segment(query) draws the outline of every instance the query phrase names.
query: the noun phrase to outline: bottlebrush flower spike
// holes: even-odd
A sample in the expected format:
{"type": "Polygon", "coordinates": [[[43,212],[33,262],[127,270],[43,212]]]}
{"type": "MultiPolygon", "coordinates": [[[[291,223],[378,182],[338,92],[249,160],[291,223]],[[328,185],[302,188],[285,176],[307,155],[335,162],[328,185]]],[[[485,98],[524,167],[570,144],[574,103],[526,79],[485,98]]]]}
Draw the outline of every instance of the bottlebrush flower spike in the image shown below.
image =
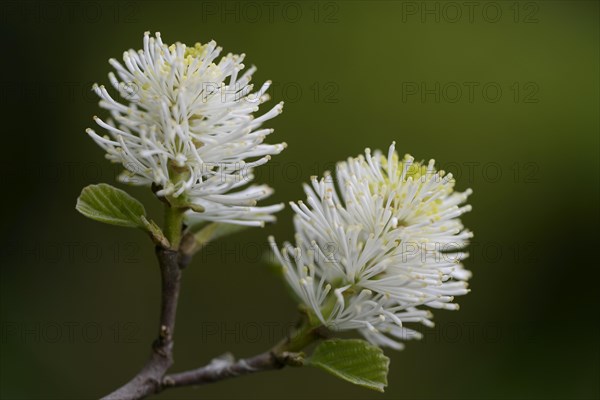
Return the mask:
{"type": "Polygon", "coordinates": [[[152,38],[148,32],[144,35],[143,49],[138,51],[130,50],[123,53],[123,64],[112,58],[109,62],[117,72],[108,74],[110,82],[123,100],[116,101],[104,86],[94,85],[93,89],[100,98],[100,106],[110,112],[111,118],[106,120],[94,117],[97,124],[108,132],[103,137],[90,128],[86,131],[107,153],[107,158],[116,163],[121,163],[125,169],[119,178],[124,182],[137,185],[153,185],[157,195],[166,197],[169,201],[201,212],[188,211],[188,219],[195,221],[207,220],[260,226],[266,221],[274,220],[273,213],[282,209],[283,205],[256,207],[256,202],[270,195],[273,191],[265,185],[253,186],[235,191],[253,180],[253,168],[267,163],[271,156],[279,153],[286,147],[285,143],[271,145],[262,143],[273,130],[260,128],[261,124],[282,112],[283,103],[278,104],[257,118],[253,115],[268,98],[265,93],[271,82],[266,82],[254,93],[250,81],[255,68],[249,68],[242,75],[244,55],[229,54],[216,61],[222,49],[213,41],[203,45],[198,43],[191,47],[178,43],[169,46],[163,42],[159,33],[152,38]]]}
{"type": "Polygon", "coordinates": [[[400,160],[392,143],[386,158],[381,152],[366,150],[365,154],[337,164],[337,191],[331,176],[327,174],[323,179],[312,178],[312,186],[305,185],[307,202],[290,203],[295,213],[296,246],[286,243],[280,252],[271,236],[270,242],[277,258],[282,265],[287,282],[315,320],[333,330],[358,330],[373,344],[401,349],[401,340],[421,337],[418,332],[403,325],[407,323],[419,322],[432,327],[432,313],[420,306],[456,310],[459,306],[453,302],[454,296],[467,294],[467,281],[471,274],[460,262],[468,255],[461,251],[473,234],[464,228],[458,217],[472,208],[468,205],[460,206],[471,193],[470,189],[462,193],[455,192],[452,175],[435,170],[433,160],[426,164],[416,162],[408,155],[400,160]]]}

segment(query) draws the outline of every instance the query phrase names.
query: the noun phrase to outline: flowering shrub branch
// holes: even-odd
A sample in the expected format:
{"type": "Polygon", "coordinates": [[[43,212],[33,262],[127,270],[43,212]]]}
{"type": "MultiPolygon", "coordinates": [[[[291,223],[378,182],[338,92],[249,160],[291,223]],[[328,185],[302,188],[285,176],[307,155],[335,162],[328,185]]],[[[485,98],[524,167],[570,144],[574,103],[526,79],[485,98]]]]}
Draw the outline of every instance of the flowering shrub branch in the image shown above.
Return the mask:
{"type": "Polygon", "coordinates": [[[274,130],[261,128],[261,124],[282,112],[281,102],[257,118],[258,106],[268,100],[269,81],[254,93],[250,83],[254,66],[242,74],[244,55],[227,55],[217,62],[221,49],[213,42],[191,46],[180,43],[166,45],[158,33],[153,38],[146,32],[142,50],[124,52],[123,64],[110,60],[117,73],[109,73],[109,80],[125,101],[114,100],[104,86],[94,85],[101,107],[109,111],[109,119],[93,118],[108,134],[101,136],[89,128],[88,133],[104,151],[109,160],[123,165],[122,182],[147,186],[165,205],[163,228],[147,216],[143,205],[124,191],[103,183],[83,188],[75,209],[96,221],[143,230],[154,241],[161,277],[162,300],[158,330],[149,359],[136,376],[104,399],[139,399],[175,387],[205,384],[247,374],[293,366],[313,366],[351,383],[380,392],[386,387],[389,361],[381,348],[403,349],[404,341],[422,337],[412,324],[433,325],[431,309],[458,310],[454,297],[466,294],[471,273],[461,264],[468,254],[464,250],[473,234],[463,226],[459,216],[472,209],[464,204],[472,191],[456,192],[453,175],[435,169],[435,161],[419,162],[409,155],[400,158],[393,142],[386,154],[368,149],[361,155],[336,164],[335,176],[328,172],[323,178],[311,177],[311,185],[305,185],[306,201],[290,202],[294,215],[295,243],[284,242],[280,249],[272,236],[268,239],[288,286],[303,311],[302,321],[289,336],[264,353],[237,361],[228,353],[193,371],[169,373],[173,360],[175,322],[182,272],[209,242],[248,228],[275,221],[275,215],[284,205],[257,206],[274,191],[266,185],[252,185],[253,169],[264,164],[286,147],[285,143],[270,145],[263,142],[274,130]],[[364,339],[338,339],[334,336],[341,331],[357,331],[364,339]],[[303,353],[317,342],[310,355],[303,353]]]}

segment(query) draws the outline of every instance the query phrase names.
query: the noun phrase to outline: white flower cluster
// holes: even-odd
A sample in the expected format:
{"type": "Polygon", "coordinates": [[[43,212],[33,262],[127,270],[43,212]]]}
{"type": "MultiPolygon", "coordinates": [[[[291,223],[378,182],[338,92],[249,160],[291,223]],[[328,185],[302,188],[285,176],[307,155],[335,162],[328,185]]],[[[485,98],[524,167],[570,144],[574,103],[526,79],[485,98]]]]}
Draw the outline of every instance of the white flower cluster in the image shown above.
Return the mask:
{"type": "Polygon", "coordinates": [[[235,191],[253,179],[252,168],[266,163],[272,155],[280,153],[285,147],[285,143],[272,145],[262,143],[273,130],[260,128],[261,124],[282,112],[282,102],[256,119],[253,115],[268,97],[265,93],[271,82],[267,82],[255,93],[249,83],[256,68],[250,68],[242,74],[244,55],[226,55],[216,62],[221,50],[214,41],[189,47],[181,43],[170,45],[163,43],[158,32],[153,38],[146,32],[142,50],[124,52],[123,64],[112,58],[110,62],[117,72],[109,74],[110,82],[124,101],[114,100],[104,86],[94,85],[94,90],[101,99],[100,106],[110,111],[111,118],[105,121],[94,116],[96,123],[107,131],[107,135],[99,135],[90,128],[86,131],[106,151],[108,160],[124,165],[125,171],[120,177],[123,182],[140,185],[153,185],[158,195],[201,212],[189,212],[187,217],[193,221],[207,220],[250,225],[261,225],[274,219],[272,213],[279,211],[284,205],[256,207],[256,202],[270,195],[272,191],[267,185],[253,186],[235,191]]]}
{"type": "Polygon", "coordinates": [[[296,247],[287,242],[280,253],[272,237],[271,245],[283,268],[286,280],[313,317],[332,330],[359,330],[371,343],[401,349],[401,340],[421,337],[419,333],[403,325],[408,322],[419,322],[432,327],[431,312],[418,306],[455,310],[454,296],[468,293],[466,281],[471,275],[460,263],[468,255],[461,251],[473,234],[464,228],[458,217],[472,208],[468,205],[462,206],[472,190],[461,193],[454,191],[453,175],[435,170],[433,160],[426,164],[417,163],[408,155],[400,160],[392,144],[387,155],[367,149],[366,154],[337,164],[338,192],[329,174],[322,179],[312,178],[312,186],[304,185],[308,203],[290,203],[295,213],[296,247]]]}

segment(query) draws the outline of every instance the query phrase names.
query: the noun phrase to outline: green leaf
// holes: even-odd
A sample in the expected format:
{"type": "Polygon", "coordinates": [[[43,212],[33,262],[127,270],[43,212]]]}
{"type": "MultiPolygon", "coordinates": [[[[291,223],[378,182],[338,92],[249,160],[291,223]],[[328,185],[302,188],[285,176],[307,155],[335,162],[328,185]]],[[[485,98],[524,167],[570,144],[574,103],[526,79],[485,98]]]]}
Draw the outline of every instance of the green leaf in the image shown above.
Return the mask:
{"type": "Polygon", "coordinates": [[[124,191],[107,184],[88,185],[83,189],[77,201],[76,208],[83,215],[91,219],[109,224],[127,227],[134,227],[145,228],[145,210],[143,205],[124,191]]]}
{"type": "Polygon", "coordinates": [[[190,256],[203,249],[208,243],[221,237],[233,234],[249,228],[249,226],[231,224],[215,222],[209,223],[203,222],[191,226],[188,232],[182,240],[181,250],[185,255],[190,256]]]}
{"type": "Polygon", "coordinates": [[[338,339],[333,339],[322,342],[318,345],[314,351],[307,364],[320,368],[338,377],[354,384],[378,391],[383,392],[387,384],[387,376],[389,365],[389,358],[384,355],[382,350],[378,347],[374,346],[363,340],[355,339],[346,340],[338,339]]]}
{"type": "Polygon", "coordinates": [[[170,248],[169,242],[158,225],[153,221],[146,218],[144,206],[139,201],[132,197],[124,191],[107,184],[88,185],[83,189],[77,201],[76,208],[83,215],[94,220],[114,225],[129,227],[140,228],[148,232],[153,241],[164,248],[170,248]]]}
{"type": "Polygon", "coordinates": [[[223,223],[213,222],[203,227],[199,231],[195,233],[195,237],[197,245],[201,247],[212,241],[213,241],[221,237],[227,236],[247,229],[250,227],[248,226],[240,225],[223,223]]]}

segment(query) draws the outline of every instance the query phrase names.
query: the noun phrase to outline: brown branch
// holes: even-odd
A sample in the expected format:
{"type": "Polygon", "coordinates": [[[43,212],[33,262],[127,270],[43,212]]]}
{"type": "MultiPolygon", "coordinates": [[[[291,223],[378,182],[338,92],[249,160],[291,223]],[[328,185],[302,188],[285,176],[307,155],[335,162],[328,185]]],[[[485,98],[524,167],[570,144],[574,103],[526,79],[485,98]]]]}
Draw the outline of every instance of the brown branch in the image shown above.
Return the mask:
{"type": "Polygon", "coordinates": [[[151,394],[158,393],[162,388],[162,381],[165,374],[173,363],[173,337],[177,305],[180,287],[181,272],[178,261],[178,251],[157,247],[156,252],[161,272],[162,290],[161,312],[158,337],[153,344],[151,356],[142,369],[134,378],[120,388],[103,398],[105,400],[111,400],[140,399],[151,394]]]}
{"type": "Polygon", "coordinates": [[[283,368],[287,363],[271,352],[265,352],[247,359],[242,359],[235,361],[231,354],[227,354],[214,360],[208,365],[193,370],[175,374],[167,375],[163,380],[163,389],[174,387],[179,387],[191,385],[200,385],[220,381],[225,379],[253,373],[257,372],[283,368]]]}
{"type": "Polygon", "coordinates": [[[314,341],[330,336],[330,332],[322,327],[313,328],[301,323],[298,330],[268,351],[249,358],[237,360],[229,353],[213,360],[208,365],[189,371],[168,375],[163,380],[163,389],[193,385],[201,385],[216,382],[230,378],[246,375],[258,372],[280,369],[287,365],[294,366],[302,366],[304,354],[298,352],[314,341]]]}
{"type": "MultiPolygon", "coordinates": [[[[322,328],[311,327],[306,321],[301,322],[295,332],[268,351],[249,358],[236,360],[229,354],[216,359],[207,365],[190,371],[168,375],[165,374],[173,364],[173,338],[182,269],[189,265],[195,249],[189,242],[189,237],[184,235],[178,250],[157,246],[156,251],[161,273],[162,290],[161,309],[158,337],[153,344],[151,356],[135,377],[114,392],[102,398],[104,400],[134,400],[141,399],[169,388],[205,384],[252,373],[282,368],[287,365],[301,366],[303,354],[298,352],[311,343],[326,336],[327,332],[322,328]]],[[[179,245],[179,239],[175,240],[170,236],[169,243],[179,245]]]]}

